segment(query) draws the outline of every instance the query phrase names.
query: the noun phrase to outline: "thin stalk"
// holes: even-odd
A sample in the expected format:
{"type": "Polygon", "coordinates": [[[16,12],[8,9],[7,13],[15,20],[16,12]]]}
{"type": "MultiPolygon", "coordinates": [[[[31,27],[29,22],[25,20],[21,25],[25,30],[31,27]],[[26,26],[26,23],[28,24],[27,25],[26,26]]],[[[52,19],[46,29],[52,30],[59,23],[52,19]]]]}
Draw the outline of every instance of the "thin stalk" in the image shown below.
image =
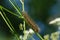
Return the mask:
{"type": "Polygon", "coordinates": [[[7,25],[10,29],[13,34],[14,32],[12,28],[11,28],[7,21],[3,15],[1,11],[0,10],[0,14],[4,20],[7,25]]]}
{"type": "MultiPolygon", "coordinates": [[[[20,0],[20,1],[22,5],[22,12],[26,11],[24,9],[24,0],[20,0]]],[[[26,35],[25,31],[26,29],[25,24],[25,20],[23,21],[24,25],[24,40],[26,40],[25,37],[26,39],[25,35],[26,35]]]]}
{"type": "MultiPolygon", "coordinates": [[[[22,5],[22,11],[24,12],[25,11],[24,8],[24,2],[25,1],[21,0],[20,1],[22,5]]],[[[24,32],[25,30],[25,20],[23,21],[24,25],[24,32]]]]}
{"type": "Polygon", "coordinates": [[[18,40],[20,40],[17,34],[14,34],[14,31],[9,24],[3,15],[1,11],[0,14],[4,20],[7,25],[11,31],[16,37],[18,40]]]}
{"type": "Polygon", "coordinates": [[[21,18],[22,17],[13,12],[7,9],[0,5],[0,10],[2,8],[4,10],[12,14],[13,15],[19,17],[17,18],[21,18]]]}
{"type": "Polygon", "coordinates": [[[24,28],[24,32],[26,28],[25,27],[25,21],[23,21],[24,25],[23,24],[24,28]]]}
{"type": "Polygon", "coordinates": [[[15,36],[17,39],[18,40],[22,40],[18,37],[19,36],[15,34],[15,36]]]}
{"type": "Polygon", "coordinates": [[[19,11],[17,7],[13,4],[11,0],[9,0],[9,1],[16,10],[20,15],[21,17],[22,15],[20,11],[19,11]]]}
{"type": "MultiPolygon", "coordinates": [[[[24,1],[22,0],[22,12],[26,11],[23,9],[25,9],[24,6],[24,1]]],[[[25,40],[25,34],[26,36],[25,31],[26,29],[25,24],[25,19],[24,22],[24,40],[25,40]]]]}
{"type": "Polygon", "coordinates": [[[25,40],[25,34],[26,36],[25,29],[26,31],[25,25],[25,21],[23,21],[24,25],[23,24],[24,29],[23,33],[24,31],[24,40],[25,40]]]}
{"type": "Polygon", "coordinates": [[[20,8],[19,7],[15,1],[15,0],[14,1],[14,3],[17,9],[20,11],[20,8]]]}
{"type": "Polygon", "coordinates": [[[24,0],[20,0],[20,1],[22,5],[22,11],[24,12],[25,11],[24,6],[24,0]]]}
{"type": "Polygon", "coordinates": [[[26,11],[24,9],[24,0],[22,6],[22,11],[26,11]]]}
{"type": "Polygon", "coordinates": [[[15,30],[10,21],[7,17],[4,11],[1,9],[6,19],[11,26],[12,29],[15,30]]]}
{"type": "MultiPolygon", "coordinates": [[[[17,33],[12,25],[10,21],[7,17],[4,11],[1,9],[6,19],[10,25],[14,32],[15,33],[16,32],[17,33]]],[[[16,38],[19,40],[20,40],[17,34],[15,34],[16,38]]]]}
{"type": "Polygon", "coordinates": [[[42,40],[44,40],[40,34],[38,33],[35,34],[42,40]]]}

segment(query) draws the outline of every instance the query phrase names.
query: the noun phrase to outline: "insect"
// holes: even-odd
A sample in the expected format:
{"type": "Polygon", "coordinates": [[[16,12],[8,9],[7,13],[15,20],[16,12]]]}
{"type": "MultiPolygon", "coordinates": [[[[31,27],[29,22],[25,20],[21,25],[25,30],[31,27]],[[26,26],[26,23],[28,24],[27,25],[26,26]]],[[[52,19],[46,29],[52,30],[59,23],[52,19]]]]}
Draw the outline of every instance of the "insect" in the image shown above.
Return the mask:
{"type": "Polygon", "coordinates": [[[25,12],[22,12],[22,16],[23,15],[26,22],[28,22],[26,23],[30,25],[32,29],[36,32],[39,32],[40,30],[38,26],[30,17],[31,16],[27,16],[29,15],[25,12]]]}

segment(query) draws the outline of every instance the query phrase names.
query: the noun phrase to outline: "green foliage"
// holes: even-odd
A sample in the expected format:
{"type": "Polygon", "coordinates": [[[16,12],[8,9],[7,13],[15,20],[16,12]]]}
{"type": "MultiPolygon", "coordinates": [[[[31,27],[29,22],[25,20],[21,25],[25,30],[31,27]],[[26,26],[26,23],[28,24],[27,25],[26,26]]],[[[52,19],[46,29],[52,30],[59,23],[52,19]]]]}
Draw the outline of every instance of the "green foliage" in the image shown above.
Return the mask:
{"type": "MultiPolygon", "coordinates": [[[[0,5],[0,11],[1,9],[0,14],[5,22],[9,28],[12,34],[16,36],[15,37],[18,39],[16,40],[21,40],[19,37],[19,36],[15,30],[12,24],[8,18],[3,10],[4,10],[8,12],[17,17],[20,18],[24,19],[24,17],[23,17],[21,12],[20,11],[19,7],[14,5],[15,4],[17,3],[14,3],[10,0],[9,1],[12,5],[15,10],[16,10],[19,15],[15,14],[17,13],[12,12],[9,10],[0,5]]],[[[26,40],[27,35],[26,32],[25,19],[23,22],[23,29],[21,28],[23,31],[24,35],[23,39],[24,38],[23,40],[26,40]]],[[[24,8],[24,2],[21,0],[22,6],[22,11],[24,12],[25,11],[24,8]]],[[[40,39],[43,40],[43,39],[40,35],[40,34],[35,32],[40,39]]],[[[20,24],[20,26],[21,26],[21,25],[20,24]]]]}

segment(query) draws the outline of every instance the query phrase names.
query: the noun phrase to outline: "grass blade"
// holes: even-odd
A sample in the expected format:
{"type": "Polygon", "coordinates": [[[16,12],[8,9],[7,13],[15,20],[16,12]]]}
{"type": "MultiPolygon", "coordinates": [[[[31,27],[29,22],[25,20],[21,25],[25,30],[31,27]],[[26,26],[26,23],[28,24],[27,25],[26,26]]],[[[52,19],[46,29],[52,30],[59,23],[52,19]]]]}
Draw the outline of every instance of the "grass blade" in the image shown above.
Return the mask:
{"type": "Polygon", "coordinates": [[[4,10],[12,14],[13,15],[19,17],[17,18],[21,18],[21,16],[7,9],[0,5],[0,10],[2,8],[4,10]]]}
{"type": "Polygon", "coordinates": [[[17,7],[13,4],[11,0],[9,0],[9,1],[16,10],[20,15],[21,16],[22,16],[21,12],[17,9],[17,7]]]}
{"type": "Polygon", "coordinates": [[[0,10],[0,15],[1,15],[5,22],[12,32],[13,33],[14,33],[13,29],[11,27],[8,23],[4,16],[3,15],[1,11],[0,10]]]}

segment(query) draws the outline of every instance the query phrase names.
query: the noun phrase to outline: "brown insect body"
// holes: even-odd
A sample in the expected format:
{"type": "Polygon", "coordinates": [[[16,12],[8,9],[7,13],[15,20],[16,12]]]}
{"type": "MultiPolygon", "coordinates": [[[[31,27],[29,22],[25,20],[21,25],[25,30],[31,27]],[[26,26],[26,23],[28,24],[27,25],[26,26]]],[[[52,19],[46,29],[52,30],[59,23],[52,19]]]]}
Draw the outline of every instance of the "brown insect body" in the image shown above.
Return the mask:
{"type": "Polygon", "coordinates": [[[22,16],[23,15],[26,22],[30,25],[31,25],[31,27],[35,32],[39,32],[40,30],[37,24],[30,18],[26,12],[22,12],[22,16]]]}

